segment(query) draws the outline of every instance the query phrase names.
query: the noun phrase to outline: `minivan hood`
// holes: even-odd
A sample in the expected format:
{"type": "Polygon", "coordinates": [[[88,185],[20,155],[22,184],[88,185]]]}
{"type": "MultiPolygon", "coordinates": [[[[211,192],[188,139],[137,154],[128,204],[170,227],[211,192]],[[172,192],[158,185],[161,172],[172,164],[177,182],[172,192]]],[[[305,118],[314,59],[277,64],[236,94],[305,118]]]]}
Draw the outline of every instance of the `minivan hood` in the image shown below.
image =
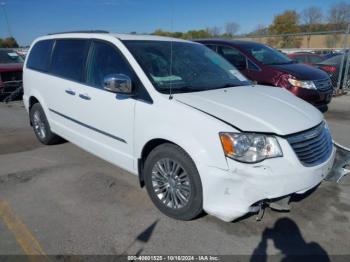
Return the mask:
{"type": "Polygon", "coordinates": [[[297,63],[290,63],[292,64],[272,65],[271,66],[271,67],[290,74],[294,76],[299,80],[319,80],[323,79],[328,78],[328,75],[323,71],[314,67],[305,64],[297,63]]]}
{"type": "Polygon", "coordinates": [[[323,119],[323,115],[315,108],[311,105],[295,96],[288,91],[276,87],[260,86],[242,86],[198,92],[174,94],[174,99],[186,105],[196,109],[230,124],[242,131],[272,133],[280,135],[286,135],[302,131],[313,127],[320,123],[323,119]]]}

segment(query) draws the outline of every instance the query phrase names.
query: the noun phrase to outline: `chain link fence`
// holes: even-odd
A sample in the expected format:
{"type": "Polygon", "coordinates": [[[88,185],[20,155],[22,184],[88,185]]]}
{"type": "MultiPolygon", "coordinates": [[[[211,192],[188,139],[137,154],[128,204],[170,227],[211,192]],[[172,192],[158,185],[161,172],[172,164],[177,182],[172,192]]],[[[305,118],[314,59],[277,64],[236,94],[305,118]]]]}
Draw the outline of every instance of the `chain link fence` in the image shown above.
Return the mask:
{"type": "Polygon", "coordinates": [[[335,94],[345,93],[350,91],[350,54],[349,50],[350,42],[350,38],[349,36],[350,24],[346,30],[327,31],[319,32],[309,32],[288,34],[270,35],[253,35],[235,38],[238,39],[247,40],[261,43],[269,45],[279,50],[298,62],[307,64],[318,68],[326,72],[329,76],[331,78],[335,94]]]}

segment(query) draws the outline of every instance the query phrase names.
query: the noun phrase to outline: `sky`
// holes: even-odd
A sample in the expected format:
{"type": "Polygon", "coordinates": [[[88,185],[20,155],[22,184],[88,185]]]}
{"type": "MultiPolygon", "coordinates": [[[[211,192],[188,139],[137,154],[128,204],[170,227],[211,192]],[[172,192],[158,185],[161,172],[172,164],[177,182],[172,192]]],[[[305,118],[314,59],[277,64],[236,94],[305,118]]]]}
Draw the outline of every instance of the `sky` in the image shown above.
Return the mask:
{"type": "Polygon", "coordinates": [[[206,0],[55,0],[0,0],[0,3],[4,3],[0,9],[0,38],[8,37],[8,29],[5,18],[4,7],[8,18],[11,34],[16,38],[20,45],[29,45],[36,37],[54,32],[99,29],[119,33],[135,32],[140,33],[150,33],[159,28],[169,31],[182,31],[204,29],[208,27],[217,26],[223,29],[226,22],[237,22],[240,26],[240,33],[247,33],[257,28],[258,25],[269,25],[275,16],[288,9],[300,11],[310,6],[318,6],[326,13],[331,5],[340,2],[336,0],[206,0]]]}

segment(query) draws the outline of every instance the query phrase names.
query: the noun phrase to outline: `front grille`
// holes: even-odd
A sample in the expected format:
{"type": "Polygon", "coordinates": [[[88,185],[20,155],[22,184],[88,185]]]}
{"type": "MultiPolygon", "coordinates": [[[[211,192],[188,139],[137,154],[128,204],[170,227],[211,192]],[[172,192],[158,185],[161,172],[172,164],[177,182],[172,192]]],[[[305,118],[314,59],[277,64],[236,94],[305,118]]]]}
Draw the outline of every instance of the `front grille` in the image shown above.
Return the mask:
{"type": "Polygon", "coordinates": [[[333,89],[333,85],[331,80],[330,78],[326,78],[326,79],[319,80],[315,80],[313,81],[317,89],[323,92],[325,92],[329,91],[333,89]]]}
{"type": "Polygon", "coordinates": [[[303,165],[308,166],[314,166],[325,162],[330,156],[333,148],[333,144],[331,136],[329,131],[324,122],[319,125],[309,130],[295,134],[287,136],[287,139],[299,159],[303,165]]]}
{"type": "Polygon", "coordinates": [[[4,82],[11,81],[15,81],[22,80],[22,71],[11,71],[9,72],[2,72],[0,78],[1,81],[4,82]]]}

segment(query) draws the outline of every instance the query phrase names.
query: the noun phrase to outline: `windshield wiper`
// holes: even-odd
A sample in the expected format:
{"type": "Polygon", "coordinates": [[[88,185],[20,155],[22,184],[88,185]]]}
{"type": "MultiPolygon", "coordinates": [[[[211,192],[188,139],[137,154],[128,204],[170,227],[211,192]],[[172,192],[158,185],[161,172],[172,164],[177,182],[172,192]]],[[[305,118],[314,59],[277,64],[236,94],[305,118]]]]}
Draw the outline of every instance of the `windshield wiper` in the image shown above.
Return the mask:
{"type": "Polygon", "coordinates": [[[213,88],[209,88],[212,89],[220,89],[224,88],[235,87],[245,85],[243,81],[242,83],[239,84],[235,83],[226,83],[220,86],[213,88]]]}
{"type": "MultiPolygon", "coordinates": [[[[186,86],[178,87],[172,87],[172,93],[183,93],[192,92],[205,91],[219,89],[231,87],[241,86],[247,84],[244,82],[240,83],[240,84],[230,82],[223,84],[223,85],[211,87],[200,86],[196,87],[190,85],[186,86]]],[[[162,93],[165,93],[170,92],[170,87],[166,87],[168,88],[159,88],[159,91],[160,89],[162,93]]]]}
{"type": "MultiPolygon", "coordinates": [[[[207,89],[203,88],[195,87],[188,85],[190,86],[174,87],[171,88],[172,92],[173,93],[190,92],[203,91],[207,89]]],[[[160,90],[164,93],[165,91],[170,92],[170,87],[165,87],[167,88],[157,88],[160,90]]]]}

